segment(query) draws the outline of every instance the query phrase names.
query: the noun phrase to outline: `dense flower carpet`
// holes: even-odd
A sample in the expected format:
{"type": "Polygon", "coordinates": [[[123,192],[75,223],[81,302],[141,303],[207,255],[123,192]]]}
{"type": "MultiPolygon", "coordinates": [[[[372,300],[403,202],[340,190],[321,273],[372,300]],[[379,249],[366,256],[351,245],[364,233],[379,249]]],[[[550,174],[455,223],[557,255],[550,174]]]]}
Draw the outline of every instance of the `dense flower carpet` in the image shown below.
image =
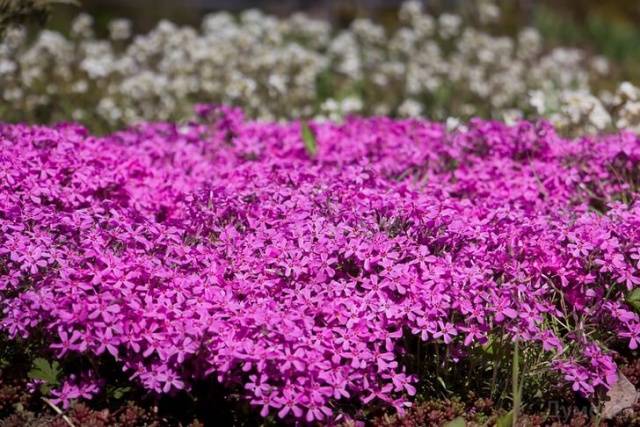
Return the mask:
{"type": "MultiPolygon", "coordinates": [[[[62,360],[73,355],[111,357],[142,387],[161,394],[189,388],[194,381],[206,378],[243,388],[246,397],[262,415],[322,422],[339,416],[342,402],[379,403],[405,410],[420,383],[416,371],[408,368],[409,338],[442,345],[451,359],[462,361],[473,350],[503,339],[540,352],[540,367],[589,399],[616,382],[615,348],[636,349],[640,339],[639,296],[640,272],[640,140],[630,132],[597,137],[562,139],[546,122],[507,124],[477,120],[450,131],[443,124],[414,119],[350,118],[344,123],[257,122],[245,120],[238,109],[201,106],[199,122],[142,124],[105,136],[94,136],[78,125],[35,126],[0,124],[0,329],[16,340],[44,330],[56,357],[62,360]]],[[[99,393],[101,379],[83,366],[52,393],[62,405],[99,393]]]]}

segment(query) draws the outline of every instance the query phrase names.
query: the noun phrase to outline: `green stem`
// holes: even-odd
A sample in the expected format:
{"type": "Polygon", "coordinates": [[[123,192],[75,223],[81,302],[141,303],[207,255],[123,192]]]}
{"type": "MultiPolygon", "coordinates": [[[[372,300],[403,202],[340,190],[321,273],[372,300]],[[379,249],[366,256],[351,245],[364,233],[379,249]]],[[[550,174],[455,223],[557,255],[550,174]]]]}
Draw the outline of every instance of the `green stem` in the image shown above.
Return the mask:
{"type": "Polygon", "coordinates": [[[515,339],[514,346],[512,366],[512,397],[513,407],[512,411],[513,415],[512,422],[512,426],[515,427],[516,425],[521,403],[521,387],[519,383],[519,344],[517,336],[515,339]]]}

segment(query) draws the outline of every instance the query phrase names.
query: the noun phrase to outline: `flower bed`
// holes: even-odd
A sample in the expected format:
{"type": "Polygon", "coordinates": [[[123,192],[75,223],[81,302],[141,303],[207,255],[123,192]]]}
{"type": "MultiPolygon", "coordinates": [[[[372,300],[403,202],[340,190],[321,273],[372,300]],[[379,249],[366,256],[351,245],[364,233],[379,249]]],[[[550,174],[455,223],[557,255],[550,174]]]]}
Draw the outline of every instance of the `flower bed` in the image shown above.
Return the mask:
{"type": "MultiPolygon", "coordinates": [[[[459,365],[519,346],[528,374],[551,378],[562,377],[569,388],[596,402],[617,379],[614,351],[636,351],[640,337],[639,301],[640,207],[638,203],[640,143],[633,133],[571,140],[560,138],[549,124],[521,122],[511,128],[498,122],[476,120],[451,133],[441,124],[418,120],[348,119],[345,124],[292,122],[281,124],[245,121],[237,109],[200,107],[203,121],[180,125],[168,123],[144,124],[104,137],[90,136],[85,129],[72,124],[53,126],[0,125],[0,328],[10,336],[25,338],[45,330],[50,348],[62,363],[70,357],[111,358],[147,390],[160,394],[172,393],[205,378],[230,386],[238,384],[261,415],[323,422],[343,416],[349,405],[378,404],[393,406],[402,413],[420,387],[433,381],[442,364],[459,365]],[[413,341],[439,349],[437,354],[416,353],[413,341]]],[[[50,393],[61,405],[99,393],[99,380],[92,371],[67,366],[68,379],[50,393]]]]}

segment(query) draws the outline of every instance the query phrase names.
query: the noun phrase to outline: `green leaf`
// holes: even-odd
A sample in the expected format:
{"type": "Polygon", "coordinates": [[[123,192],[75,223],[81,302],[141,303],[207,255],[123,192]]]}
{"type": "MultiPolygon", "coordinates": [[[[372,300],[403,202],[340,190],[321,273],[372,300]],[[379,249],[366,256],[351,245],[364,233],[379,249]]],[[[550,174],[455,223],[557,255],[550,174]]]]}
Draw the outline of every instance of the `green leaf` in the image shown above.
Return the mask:
{"type": "Polygon", "coordinates": [[[115,387],[109,392],[112,397],[116,399],[122,399],[131,389],[132,388],[126,386],[124,387],[115,387]]]}
{"type": "Polygon", "coordinates": [[[316,138],[313,132],[306,121],[301,123],[302,133],[302,137],[305,148],[308,154],[312,157],[316,156],[317,150],[317,145],[316,138]]]}
{"type": "Polygon", "coordinates": [[[503,415],[497,419],[496,423],[496,427],[512,427],[513,423],[513,411],[509,411],[509,412],[503,415]]]}
{"type": "Polygon", "coordinates": [[[445,382],[442,377],[438,376],[436,378],[445,391],[448,390],[447,386],[445,382]]]}
{"type": "Polygon", "coordinates": [[[48,386],[52,386],[59,385],[59,377],[62,372],[60,368],[59,363],[56,361],[50,364],[46,359],[40,358],[36,358],[33,363],[33,368],[29,371],[28,376],[30,378],[44,381],[48,386]]]}
{"type": "Polygon", "coordinates": [[[627,304],[631,306],[636,312],[640,313],[640,288],[637,288],[627,294],[626,299],[627,304]]]}
{"type": "Polygon", "coordinates": [[[493,355],[495,352],[495,341],[493,337],[489,337],[488,341],[483,345],[482,346],[482,350],[489,355],[493,355]]]}
{"type": "Polygon", "coordinates": [[[445,423],[443,427],[465,427],[466,423],[464,417],[460,416],[446,423],[445,423]]]}

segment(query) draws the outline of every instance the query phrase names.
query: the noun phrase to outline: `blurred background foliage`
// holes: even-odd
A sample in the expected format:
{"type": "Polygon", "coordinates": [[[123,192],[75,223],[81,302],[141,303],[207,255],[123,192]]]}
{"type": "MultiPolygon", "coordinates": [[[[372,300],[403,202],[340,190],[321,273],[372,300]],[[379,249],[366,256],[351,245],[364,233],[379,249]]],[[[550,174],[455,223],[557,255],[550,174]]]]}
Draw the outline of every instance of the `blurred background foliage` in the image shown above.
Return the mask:
{"type": "MultiPolygon", "coordinates": [[[[596,54],[602,54],[618,66],[618,78],[636,82],[640,80],[640,0],[502,0],[498,2],[502,12],[500,21],[491,28],[492,32],[512,35],[525,25],[536,27],[550,45],[576,46],[596,54]]],[[[397,10],[401,4],[401,0],[178,0],[79,0],[80,7],[68,5],[55,8],[47,25],[53,29],[65,32],[74,16],[81,10],[89,13],[94,17],[97,31],[106,34],[108,22],[115,18],[126,17],[132,20],[135,32],[148,32],[163,18],[183,25],[198,25],[205,14],[222,10],[237,12],[251,8],[257,8],[277,16],[286,16],[296,11],[304,11],[313,17],[326,19],[338,27],[346,27],[354,18],[365,17],[373,18],[390,28],[397,26],[397,10]]],[[[436,14],[446,11],[464,12],[476,0],[423,0],[426,9],[436,14]]],[[[34,0],[16,0],[22,3],[33,3],[34,0]]],[[[0,4],[4,2],[15,0],[0,0],[0,4]]]]}
{"type": "Polygon", "coordinates": [[[435,120],[462,119],[477,116],[511,120],[521,117],[548,117],[557,125],[581,122],[585,116],[601,130],[612,123],[628,129],[632,121],[616,119],[623,116],[633,117],[640,130],[640,90],[624,82],[640,85],[640,0],[416,0],[413,5],[430,17],[408,33],[420,43],[407,41],[406,24],[399,16],[402,0],[0,0],[0,34],[9,22],[30,23],[30,39],[22,30],[22,50],[10,48],[9,38],[0,61],[0,100],[0,117],[7,121],[48,122],[73,118],[99,130],[103,120],[108,122],[107,130],[141,120],[178,120],[189,116],[194,102],[219,102],[242,106],[249,113],[263,118],[336,117],[350,113],[410,116],[424,115],[435,120]],[[273,27],[272,15],[293,26],[296,11],[328,23],[328,32],[314,32],[311,20],[298,25],[311,28],[310,37],[290,44],[282,27],[273,27]],[[109,42],[111,23],[127,17],[126,37],[109,42]],[[203,16],[220,11],[230,12],[239,19],[227,15],[206,27],[203,16]],[[470,29],[467,34],[446,34],[447,22],[470,29]],[[237,32],[231,40],[225,36],[224,19],[235,22],[237,32]],[[235,62],[236,49],[253,52],[246,61],[235,62]],[[444,31],[435,35],[424,26],[426,21],[444,31]],[[491,20],[482,17],[486,4],[491,4],[491,20]],[[249,9],[259,9],[267,15],[252,13],[240,14],[249,9]],[[144,36],[130,39],[131,31],[144,36]],[[55,32],[37,30],[43,26],[55,32]]]}
{"type": "Polygon", "coordinates": [[[632,0],[566,0],[562,1],[543,1],[536,7],[533,17],[533,23],[548,40],[560,44],[570,44],[593,50],[604,55],[622,68],[624,78],[637,81],[640,75],[640,1],[632,0]]]}
{"type": "Polygon", "coordinates": [[[45,23],[53,6],[63,4],[78,6],[80,5],[74,0],[0,0],[0,36],[4,29],[11,24],[26,24],[35,22],[41,25],[45,23]]]}
{"type": "MultiPolygon", "coordinates": [[[[108,23],[115,18],[125,17],[131,19],[135,32],[148,32],[163,18],[179,24],[197,26],[205,14],[222,10],[237,12],[251,8],[257,8],[275,16],[286,16],[296,11],[304,11],[313,17],[325,19],[337,27],[346,27],[353,19],[363,17],[373,18],[390,28],[397,26],[397,10],[401,4],[400,0],[134,0],[0,0],[0,29],[10,21],[42,24],[44,15],[50,11],[46,26],[63,33],[67,32],[74,17],[82,10],[94,16],[97,34],[106,34],[108,23]]],[[[550,45],[576,46],[595,54],[602,54],[618,66],[618,78],[636,82],[640,81],[640,0],[500,0],[501,18],[490,30],[497,34],[513,35],[524,26],[535,26],[550,45]]],[[[435,14],[447,11],[464,12],[475,0],[422,0],[425,8],[435,14]]]]}

